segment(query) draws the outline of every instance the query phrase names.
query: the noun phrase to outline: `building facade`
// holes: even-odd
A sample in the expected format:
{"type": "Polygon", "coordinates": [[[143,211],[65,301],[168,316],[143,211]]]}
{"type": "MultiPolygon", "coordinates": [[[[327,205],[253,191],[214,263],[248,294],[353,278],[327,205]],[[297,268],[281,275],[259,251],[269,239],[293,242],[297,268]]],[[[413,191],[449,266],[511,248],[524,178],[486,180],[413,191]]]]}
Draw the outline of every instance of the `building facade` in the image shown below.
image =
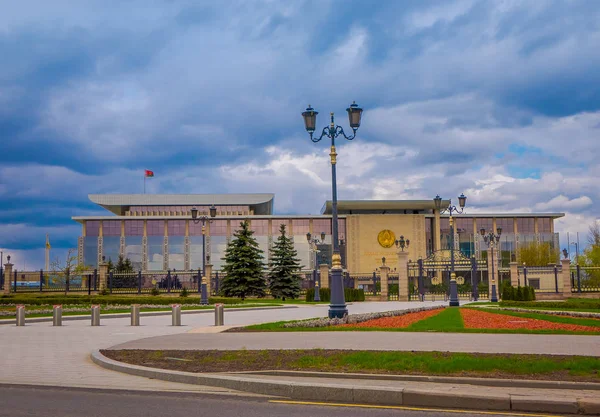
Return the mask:
{"type": "MultiPolygon", "coordinates": [[[[89,267],[96,267],[103,257],[114,262],[121,255],[131,260],[136,270],[192,270],[202,267],[202,224],[191,219],[191,208],[196,207],[201,215],[208,215],[209,207],[213,205],[217,208],[217,215],[206,223],[206,262],[213,265],[213,270],[221,270],[226,246],[242,221],[248,220],[267,264],[270,258],[270,249],[277,238],[281,224],[286,225],[287,233],[293,237],[295,247],[304,269],[313,269],[316,265],[331,262],[332,236],[331,202],[327,201],[319,215],[274,215],[274,194],[159,195],[136,194],[130,195],[89,195],[90,200],[109,211],[106,216],[86,216],[72,217],[83,226],[78,243],[78,262],[89,267]],[[324,233],[324,241],[316,245],[308,243],[307,232],[318,238],[324,233]]],[[[393,242],[401,235],[410,241],[408,249],[411,259],[425,258],[433,252],[451,248],[449,217],[436,211],[433,200],[386,201],[338,201],[338,222],[343,268],[352,273],[369,272],[380,266],[382,257],[386,258],[390,267],[395,268],[397,250],[393,242]]],[[[478,232],[481,227],[489,231],[502,227],[501,249],[502,262],[508,264],[512,255],[517,253],[519,246],[535,242],[550,242],[549,247],[558,254],[558,236],[554,231],[554,220],[564,213],[488,214],[454,215],[455,233],[455,249],[459,249],[467,256],[484,257],[487,247],[478,232]]],[[[446,199],[442,205],[447,207],[450,202],[446,199]]]]}

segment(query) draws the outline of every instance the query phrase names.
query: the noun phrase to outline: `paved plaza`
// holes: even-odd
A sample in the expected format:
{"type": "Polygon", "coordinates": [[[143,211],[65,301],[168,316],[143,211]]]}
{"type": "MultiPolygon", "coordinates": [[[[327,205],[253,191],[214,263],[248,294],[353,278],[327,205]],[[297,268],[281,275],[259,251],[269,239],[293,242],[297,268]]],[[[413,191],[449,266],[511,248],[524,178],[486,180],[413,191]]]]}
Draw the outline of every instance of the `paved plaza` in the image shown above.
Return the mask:
{"type": "MultiPolygon", "coordinates": [[[[129,318],[102,319],[101,327],[92,327],[89,320],[63,321],[63,327],[53,327],[51,323],[33,323],[23,327],[8,325],[0,325],[0,370],[0,383],[44,385],[67,387],[85,387],[145,390],[171,390],[224,392],[228,390],[211,387],[203,387],[165,382],[127,375],[103,369],[92,363],[89,357],[93,350],[106,348],[135,340],[159,336],[183,334],[191,331],[196,332],[212,328],[214,323],[214,314],[182,314],[182,327],[171,327],[171,316],[141,317],[141,327],[131,327],[129,318]]],[[[255,324],[279,320],[290,320],[327,316],[328,305],[312,305],[285,309],[244,311],[233,309],[226,311],[225,320],[227,325],[242,325],[255,324]]],[[[348,305],[350,314],[412,308],[423,306],[441,305],[445,303],[390,302],[386,303],[367,302],[348,305]]]]}

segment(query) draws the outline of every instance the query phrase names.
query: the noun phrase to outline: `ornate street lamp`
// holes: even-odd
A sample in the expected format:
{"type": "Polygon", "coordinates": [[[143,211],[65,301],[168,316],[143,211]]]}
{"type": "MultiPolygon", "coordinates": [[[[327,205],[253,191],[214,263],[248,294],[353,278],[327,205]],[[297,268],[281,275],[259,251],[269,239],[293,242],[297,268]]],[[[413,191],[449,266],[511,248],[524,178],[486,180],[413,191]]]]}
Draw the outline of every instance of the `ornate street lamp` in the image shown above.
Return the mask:
{"type": "Polygon", "coordinates": [[[310,247],[310,251],[314,253],[313,278],[315,285],[314,301],[320,301],[320,282],[317,277],[318,276],[317,271],[318,264],[317,263],[317,254],[319,251],[317,247],[318,244],[324,244],[326,235],[325,232],[321,232],[320,239],[316,238],[312,238],[312,235],[309,231],[306,235],[310,247]]]}
{"type": "Polygon", "coordinates": [[[341,126],[335,125],[334,118],[334,112],[330,113],[330,122],[329,126],[324,127],[319,138],[314,138],[313,135],[316,129],[316,117],[318,113],[309,105],[307,109],[302,114],[304,121],[305,127],[310,136],[311,141],[315,143],[326,137],[331,139],[331,149],[330,154],[332,169],[332,240],[333,246],[331,276],[330,280],[331,298],[329,313],[329,318],[341,318],[348,314],[345,302],[344,295],[344,286],[342,278],[342,268],[338,234],[337,201],[336,168],[336,159],[337,155],[335,145],[335,139],[341,135],[347,140],[352,140],[356,137],[356,133],[361,123],[362,109],[354,101],[346,110],[348,114],[350,127],[353,129],[353,136],[347,136],[341,126]]]}
{"type": "Polygon", "coordinates": [[[198,291],[201,295],[201,304],[206,305],[208,304],[208,294],[206,294],[206,284],[203,285],[203,279],[206,275],[206,271],[205,269],[207,256],[206,255],[205,234],[206,236],[205,228],[205,224],[208,220],[209,223],[213,221],[210,218],[214,218],[216,215],[216,208],[213,204],[209,209],[210,217],[206,215],[198,216],[198,210],[195,206],[191,210],[192,220],[195,224],[202,223],[202,245],[203,249],[202,268],[202,277],[198,277],[198,291]]]}
{"type": "Polygon", "coordinates": [[[404,249],[409,247],[410,243],[410,241],[409,239],[405,239],[403,235],[401,235],[395,242],[396,247],[402,251],[404,251],[404,249]]]}
{"type": "Polygon", "coordinates": [[[455,252],[453,213],[458,214],[463,214],[467,197],[462,194],[458,197],[460,209],[452,205],[450,200],[448,207],[442,209],[442,198],[438,195],[433,199],[435,208],[441,212],[439,214],[449,212],[450,238],[451,267],[450,290],[450,295],[449,306],[458,306],[460,305],[459,301],[455,270],[455,257],[454,250],[455,252]]]}
{"type": "Polygon", "coordinates": [[[500,239],[502,231],[502,227],[498,227],[495,235],[491,230],[488,234],[484,228],[480,228],[480,233],[484,240],[486,244],[489,244],[491,250],[492,272],[492,279],[491,302],[498,302],[497,292],[496,287],[496,281],[494,256],[495,248],[496,244],[500,243],[500,239]]]}

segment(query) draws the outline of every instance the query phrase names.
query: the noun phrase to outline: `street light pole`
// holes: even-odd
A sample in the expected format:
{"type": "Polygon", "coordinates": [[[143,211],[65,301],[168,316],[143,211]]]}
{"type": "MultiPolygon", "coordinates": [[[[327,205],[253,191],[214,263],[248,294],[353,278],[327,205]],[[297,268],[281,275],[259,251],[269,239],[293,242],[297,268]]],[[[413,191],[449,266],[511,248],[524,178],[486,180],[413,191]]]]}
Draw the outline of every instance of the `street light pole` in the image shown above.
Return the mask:
{"type": "Polygon", "coordinates": [[[441,208],[442,200],[438,194],[434,199],[434,205],[437,210],[440,210],[440,214],[445,212],[449,212],[450,236],[451,271],[450,286],[450,295],[449,306],[458,306],[460,305],[459,301],[455,270],[455,247],[453,213],[462,214],[465,206],[467,197],[462,194],[458,197],[460,209],[450,203],[447,208],[441,208]]]}
{"type": "Polygon", "coordinates": [[[324,244],[325,242],[326,233],[322,231],[320,235],[321,239],[316,238],[312,238],[312,235],[309,231],[306,235],[308,243],[310,244],[310,249],[314,254],[313,274],[315,287],[314,301],[320,301],[320,280],[317,279],[318,274],[317,273],[317,266],[318,268],[317,259],[317,254],[319,251],[317,245],[320,244],[324,244]]]}
{"type": "Polygon", "coordinates": [[[319,138],[313,138],[316,126],[316,117],[318,113],[309,105],[305,112],[302,113],[306,129],[310,136],[312,142],[317,143],[325,137],[331,138],[330,156],[332,168],[332,233],[333,245],[332,262],[330,283],[331,299],[329,313],[329,318],[341,318],[347,315],[348,311],[346,307],[344,296],[344,286],[342,278],[342,266],[339,246],[338,229],[337,196],[336,166],[337,160],[337,155],[335,145],[335,138],[341,135],[347,140],[353,140],[356,136],[356,132],[360,126],[362,110],[354,101],[346,110],[348,114],[350,127],[353,129],[353,136],[347,136],[341,126],[335,125],[334,118],[334,112],[330,113],[330,122],[329,126],[324,127],[319,138]]]}
{"type": "Polygon", "coordinates": [[[480,228],[480,233],[484,240],[487,245],[488,243],[491,250],[492,272],[492,278],[491,282],[492,286],[491,302],[498,302],[497,292],[496,287],[496,283],[495,264],[494,255],[496,244],[500,242],[501,232],[502,234],[502,228],[498,227],[496,232],[498,234],[494,234],[491,230],[488,234],[484,228],[480,228]]]}
{"type": "Polygon", "coordinates": [[[195,206],[191,210],[192,219],[195,224],[202,223],[202,245],[203,249],[202,268],[202,277],[198,277],[198,291],[201,295],[202,300],[201,303],[204,304],[208,304],[208,294],[202,294],[203,288],[202,282],[206,275],[206,261],[207,257],[206,253],[205,236],[206,235],[205,224],[208,220],[209,223],[213,221],[210,218],[214,218],[216,215],[216,207],[213,205],[209,208],[210,219],[206,214],[198,217],[198,210],[195,206]]]}

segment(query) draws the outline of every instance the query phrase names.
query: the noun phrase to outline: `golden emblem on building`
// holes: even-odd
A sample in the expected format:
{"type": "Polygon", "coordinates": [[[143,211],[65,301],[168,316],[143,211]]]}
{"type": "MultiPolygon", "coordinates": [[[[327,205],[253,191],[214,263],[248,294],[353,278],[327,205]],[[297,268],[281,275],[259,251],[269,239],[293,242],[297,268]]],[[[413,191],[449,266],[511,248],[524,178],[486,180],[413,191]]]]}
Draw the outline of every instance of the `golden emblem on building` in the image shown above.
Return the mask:
{"type": "Polygon", "coordinates": [[[380,231],[378,235],[378,243],[384,248],[389,248],[393,246],[395,242],[395,233],[390,230],[387,229],[380,231]]]}

